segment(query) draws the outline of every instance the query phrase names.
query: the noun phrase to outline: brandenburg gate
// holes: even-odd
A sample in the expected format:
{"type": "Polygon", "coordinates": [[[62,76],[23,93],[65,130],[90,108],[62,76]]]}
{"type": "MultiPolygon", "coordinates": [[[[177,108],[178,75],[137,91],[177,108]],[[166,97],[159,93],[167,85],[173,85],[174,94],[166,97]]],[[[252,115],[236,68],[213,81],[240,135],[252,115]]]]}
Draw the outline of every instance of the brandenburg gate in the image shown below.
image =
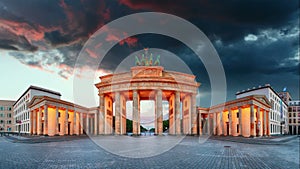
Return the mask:
{"type": "Polygon", "coordinates": [[[132,115],[133,135],[140,135],[140,100],[154,100],[155,104],[155,115],[154,119],[155,129],[155,134],[162,135],[163,131],[163,110],[162,101],[169,101],[169,134],[174,135],[188,134],[193,135],[199,134],[198,133],[196,101],[196,96],[200,83],[196,83],[194,75],[171,71],[164,70],[163,66],[159,66],[159,55],[153,63],[152,53],[150,57],[142,55],[142,59],[140,61],[136,56],[136,66],[130,68],[130,72],[111,74],[100,77],[101,82],[94,85],[98,88],[99,102],[99,114],[98,121],[99,123],[98,134],[126,134],[126,101],[132,101],[133,108],[132,115]],[[113,128],[113,112],[115,112],[114,124],[113,128]],[[113,103],[115,103],[114,109],[113,111],[113,103]],[[180,113],[180,109],[182,109],[182,114],[180,113]]]}
{"type": "Polygon", "coordinates": [[[143,100],[153,100],[155,113],[154,115],[155,135],[162,135],[163,131],[163,101],[167,101],[169,105],[168,115],[169,123],[168,131],[170,135],[200,135],[204,134],[209,135],[215,135],[253,137],[270,136],[270,113],[271,104],[265,96],[261,95],[252,95],[212,106],[208,108],[196,107],[196,96],[200,83],[196,82],[194,75],[173,71],[166,71],[160,64],[159,55],[154,62],[152,54],[148,55],[146,50],[145,55],[143,54],[141,58],[136,57],[135,66],[127,72],[111,74],[100,77],[101,82],[94,85],[98,88],[99,102],[99,107],[88,108],[72,103],[66,101],[45,96],[35,96],[27,105],[30,109],[30,134],[35,135],[82,135],[80,134],[107,135],[114,134],[121,135],[126,134],[126,101],[132,101],[132,125],[133,135],[140,135],[141,108],[140,103],[143,100]]]}

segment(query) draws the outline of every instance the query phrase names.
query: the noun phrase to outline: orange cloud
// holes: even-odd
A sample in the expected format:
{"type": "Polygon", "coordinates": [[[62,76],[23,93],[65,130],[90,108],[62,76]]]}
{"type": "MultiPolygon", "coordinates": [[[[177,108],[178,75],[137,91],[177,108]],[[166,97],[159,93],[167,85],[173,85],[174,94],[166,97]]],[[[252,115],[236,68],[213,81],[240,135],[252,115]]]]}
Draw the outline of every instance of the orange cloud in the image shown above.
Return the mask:
{"type": "Polygon", "coordinates": [[[87,48],[85,50],[89,55],[90,56],[93,58],[97,58],[97,54],[91,50],[87,48]]]}
{"type": "Polygon", "coordinates": [[[122,35],[118,35],[118,33],[108,33],[108,34],[105,40],[109,42],[119,42],[120,45],[124,45],[125,43],[130,47],[136,46],[138,41],[139,40],[135,37],[129,37],[125,39],[122,38],[129,36],[128,35],[126,32],[123,32],[122,35]]]}

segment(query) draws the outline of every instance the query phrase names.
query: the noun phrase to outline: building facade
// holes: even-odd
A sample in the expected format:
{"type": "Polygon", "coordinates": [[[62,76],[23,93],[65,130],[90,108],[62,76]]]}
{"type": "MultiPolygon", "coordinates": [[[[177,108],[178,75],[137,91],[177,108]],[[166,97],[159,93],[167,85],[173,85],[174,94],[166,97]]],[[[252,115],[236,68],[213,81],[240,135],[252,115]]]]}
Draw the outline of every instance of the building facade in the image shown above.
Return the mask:
{"type": "Polygon", "coordinates": [[[294,135],[300,135],[300,100],[292,100],[287,104],[289,104],[288,113],[288,126],[289,132],[287,133],[294,135]]]}
{"type": "Polygon", "coordinates": [[[47,136],[64,135],[71,135],[92,134],[97,134],[98,126],[97,120],[98,108],[86,108],[82,106],[69,102],[59,99],[46,96],[34,96],[32,100],[28,103],[28,107],[30,112],[30,116],[29,118],[30,122],[29,133],[32,135],[43,135],[47,136]]]}
{"type": "Polygon", "coordinates": [[[30,132],[31,121],[30,120],[30,111],[27,105],[27,103],[29,103],[34,96],[45,96],[52,97],[58,99],[60,99],[61,94],[57,92],[39,87],[34,86],[30,86],[17,100],[13,105],[13,110],[14,114],[13,116],[15,125],[14,126],[14,130],[19,132],[20,129],[20,133],[25,133],[29,134],[30,132]]]}
{"type": "Polygon", "coordinates": [[[290,92],[284,91],[283,92],[279,92],[278,94],[281,99],[287,104],[291,101],[292,101],[292,98],[290,94],[288,93],[290,92]]]}
{"type": "Polygon", "coordinates": [[[155,124],[155,134],[162,135],[163,131],[163,109],[162,102],[164,100],[169,102],[169,134],[174,135],[188,134],[195,135],[197,134],[197,126],[196,95],[200,84],[195,81],[195,76],[193,75],[171,71],[165,71],[163,67],[159,66],[136,66],[131,68],[131,72],[112,74],[100,77],[101,81],[102,82],[95,84],[98,89],[100,113],[98,117],[99,125],[99,134],[126,134],[126,102],[132,99],[133,105],[132,119],[133,123],[133,135],[140,135],[140,100],[154,100],[155,104],[155,116],[154,120],[155,124]],[[113,111],[115,114],[115,120],[113,124],[113,111]],[[115,104],[115,111],[113,108],[113,104],[115,104]]]}
{"type": "Polygon", "coordinates": [[[198,117],[200,135],[204,134],[211,135],[236,136],[251,137],[270,136],[270,119],[269,121],[270,104],[267,98],[263,95],[250,95],[221,104],[213,106],[209,108],[203,108],[199,107],[198,109],[199,119],[198,117]]]}
{"type": "Polygon", "coordinates": [[[13,114],[13,105],[15,102],[16,101],[4,100],[0,100],[0,132],[14,132],[14,126],[13,128],[14,123],[13,114]]]}
{"type": "Polygon", "coordinates": [[[263,95],[267,98],[271,105],[270,116],[269,114],[270,120],[270,129],[271,135],[282,134],[287,133],[288,131],[288,117],[287,119],[288,111],[288,106],[286,102],[282,100],[278,93],[268,84],[264,86],[254,87],[251,89],[244,90],[236,93],[236,97],[237,99],[248,96],[253,95],[263,95]]]}

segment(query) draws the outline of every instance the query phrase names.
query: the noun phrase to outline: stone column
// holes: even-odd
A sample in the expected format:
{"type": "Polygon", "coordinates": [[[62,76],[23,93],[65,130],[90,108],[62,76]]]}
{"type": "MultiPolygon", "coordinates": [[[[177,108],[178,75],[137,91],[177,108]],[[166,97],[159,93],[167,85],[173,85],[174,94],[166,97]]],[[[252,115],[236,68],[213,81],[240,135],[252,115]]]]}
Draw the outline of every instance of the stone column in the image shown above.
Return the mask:
{"type": "Polygon", "coordinates": [[[163,114],[162,110],[163,112],[162,107],[162,90],[157,90],[156,97],[156,113],[155,111],[156,115],[157,127],[155,130],[157,130],[157,134],[160,135],[162,135],[163,131],[163,114]]]}
{"type": "Polygon", "coordinates": [[[255,133],[259,136],[262,136],[262,124],[261,126],[262,122],[261,116],[260,107],[258,107],[257,110],[257,121],[258,133],[255,133]]]}
{"type": "Polygon", "coordinates": [[[115,134],[120,135],[121,133],[121,122],[120,124],[121,118],[121,109],[120,96],[120,92],[115,92],[115,134]]]}
{"type": "Polygon", "coordinates": [[[77,114],[75,110],[74,109],[73,120],[73,135],[77,135],[78,134],[78,130],[77,132],[78,128],[76,124],[76,122],[77,118],[76,120],[76,114],[77,114]]]}
{"type": "Polygon", "coordinates": [[[90,127],[89,124],[89,120],[88,113],[86,113],[86,125],[85,130],[86,128],[86,134],[89,134],[90,133],[89,128],[90,127]]]}
{"type": "Polygon", "coordinates": [[[266,110],[263,110],[263,135],[266,136],[267,134],[267,122],[266,115],[267,117],[266,112],[267,114],[266,110]]]}
{"type": "Polygon", "coordinates": [[[66,107],[65,113],[64,126],[63,128],[65,129],[62,131],[64,131],[64,135],[68,135],[68,110],[66,107]]]}
{"type": "Polygon", "coordinates": [[[126,103],[127,101],[125,96],[123,95],[121,95],[121,120],[120,118],[121,122],[121,133],[122,135],[126,134],[126,103]],[[124,106],[124,110],[123,108],[124,106]]]}
{"type": "Polygon", "coordinates": [[[198,124],[199,130],[199,135],[202,136],[202,115],[200,110],[199,115],[199,126],[198,124]]]}
{"type": "Polygon", "coordinates": [[[38,118],[38,135],[42,135],[43,134],[42,127],[42,109],[43,108],[39,107],[38,118]]]}
{"type": "Polygon", "coordinates": [[[270,111],[268,112],[267,113],[267,135],[270,136],[271,132],[271,128],[270,119],[270,115],[271,111],[270,111]]]}
{"type": "Polygon", "coordinates": [[[99,105],[100,103],[99,110],[99,134],[104,134],[105,132],[105,108],[104,104],[105,104],[104,96],[102,93],[100,96],[99,105]]]}
{"type": "Polygon", "coordinates": [[[140,97],[138,94],[138,115],[137,113],[138,117],[138,122],[137,120],[138,124],[137,122],[138,129],[137,127],[138,131],[138,135],[140,135],[140,97]]]}
{"type": "Polygon", "coordinates": [[[191,112],[192,128],[192,135],[197,135],[197,117],[196,102],[196,94],[192,94],[191,99],[191,112]]]}
{"type": "Polygon", "coordinates": [[[44,105],[44,130],[43,134],[46,135],[48,135],[48,106],[46,105],[44,105]]]}
{"type": "Polygon", "coordinates": [[[133,117],[132,115],[133,123],[132,121],[133,125],[132,123],[133,127],[133,135],[139,135],[138,130],[139,132],[138,118],[139,110],[138,112],[139,105],[138,94],[137,90],[133,90],[133,117]]]}
{"type": "Polygon", "coordinates": [[[34,110],[33,110],[32,114],[33,112],[33,133],[31,134],[36,135],[37,133],[37,113],[36,109],[34,110]]]}
{"type": "Polygon", "coordinates": [[[56,116],[55,121],[55,135],[59,135],[59,111],[58,106],[56,106],[56,110],[55,113],[56,111],[56,115],[55,118],[56,116]]]}
{"type": "Polygon", "coordinates": [[[242,136],[243,134],[242,121],[242,108],[240,107],[238,107],[239,117],[239,135],[242,136]]]}
{"type": "Polygon", "coordinates": [[[169,101],[169,106],[170,104],[169,109],[169,134],[174,135],[175,135],[175,94],[171,94],[169,101]]]}
{"type": "Polygon", "coordinates": [[[181,135],[181,126],[180,111],[180,92],[178,91],[176,91],[175,96],[175,121],[176,119],[175,125],[176,131],[176,135],[181,135]]]}
{"type": "Polygon", "coordinates": [[[83,113],[81,111],[80,116],[80,134],[83,134],[83,113]]]}
{"type": "Polygon", "coordinates": [[[33,114],[34,110],[30,110],[29,113],[30,118],[29,116],[30,119],[29,123],[30,129],[29,131],[30,135],[33,135],[33,114]]]}
{"type": "Polygon", "coordinates": [[[221,135],[225,135],[224,122],[224,118],[223,120],[224,116],[223,118],[224,115],[222,110],[220,113],[220,123],[221,131],[221,135]]]}
{"type": "Polygon", "coordinates": [[[232,126],[233,128],[232,121],[232,111],[229,107],[228,114],[229,112],[229,133],[228,131],[229,135],[232,135],[233,134],[232,130],[233,132],[232,126]]]}
{"type": "Polygon", "coordinates": [[[207,123],[207,134],[210,135],[211,134],[210,129],[210,114],[208,112],[207,123]]]}
{"type": "Polygon", "coordinates": [[[96,113],[94,115],[94,135],[98,135],[98,113],[96,110],[96,113]]]}
{"type": "Polygon", "coordinates": [[[217,135],[217,130],[216,132],[217,128],[217,115],[216,114],[218,113],[213,113],[213,135],[217,135]]]}
{"type": "Polygon", "coordinates": [[[256,131],[255,116],[254,109],[254,105],[251,105],[250,108],[250,136],[255,137],[256,135],[256,131]]]}

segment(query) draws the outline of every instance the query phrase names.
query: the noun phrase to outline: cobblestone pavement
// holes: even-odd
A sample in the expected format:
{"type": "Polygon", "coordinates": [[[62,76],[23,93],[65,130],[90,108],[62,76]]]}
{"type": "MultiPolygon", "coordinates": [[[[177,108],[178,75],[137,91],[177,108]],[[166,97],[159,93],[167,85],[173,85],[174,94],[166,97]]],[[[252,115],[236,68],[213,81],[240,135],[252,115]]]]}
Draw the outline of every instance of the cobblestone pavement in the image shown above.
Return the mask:
{"type": "MultiPolygon", "coordinates": [[[[281,145],[260,145],[240,143],[209,139],[203,143],[196,137],[186,137],[178,144],[170,150],[159,155],[145,158],[128,158],[119,156],[106,151],[97,145],[90,139],[86,137],[79,139],[67,141],[28,144],[9,141],[6,137],[0,137],[0,168],[8,169],[13,168],[83,168],[171,168],[225,168],[274,168],[278,169],[299,168],[299,136],[281,145]]],[[[169,136],[165,136],[167,141],[169,136]]],[[[126,141],[123,145],[126,146],[126,141]]],[[[152,146],[147,143],[147,146],[152,146]]]]}

